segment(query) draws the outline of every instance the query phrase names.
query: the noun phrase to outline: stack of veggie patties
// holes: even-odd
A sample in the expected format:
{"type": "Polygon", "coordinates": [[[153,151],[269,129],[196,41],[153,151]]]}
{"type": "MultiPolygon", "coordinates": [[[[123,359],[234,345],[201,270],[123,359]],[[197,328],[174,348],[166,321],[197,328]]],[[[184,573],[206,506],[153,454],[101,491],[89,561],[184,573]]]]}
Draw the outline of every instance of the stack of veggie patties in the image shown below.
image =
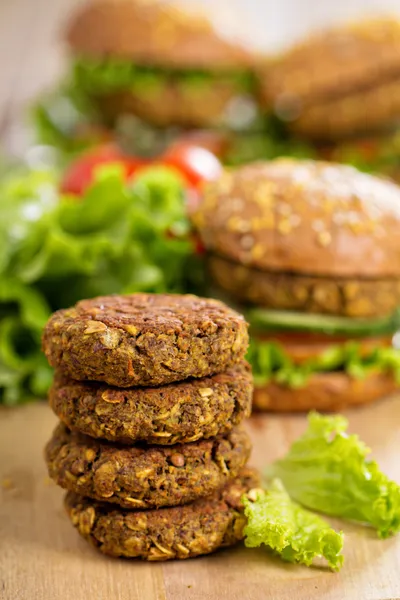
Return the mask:
{"type": "Polygon", "coordinates": [[[218,181],[208,184],[201,200],[192,212],[192,219],[205,248],[211,278],[230,299],[240,303],[250,324],[251,340],[249,357],[255,380],[254,406],[259,409],[277,411],[335,410],[374,401],[395,391],[400,384],[400,351],[393,346],[392,339],[399,327],[400,283],[400,188],[393,183],[358,171],[353,167],[317,161],[305,161],[281,158],[270,162],[249,164],[236,170],[226,171],[218,181]]]}
{"type": "Polygon", "coordinates": [[[249,437],[239,424],[250,412],[252,389],[251,371],[244,359],[248,343],[247,325],[243,317],[216,300],[207,300],[193,296],[135,294],[126,296],[111,296],[81,301],[73,308],[56,312],[46,326],[43,339],[44,351],[56,372],[49,398],[52,408],[61,420],[45,450],[50,477],[68,491],[65,500],[68,515],[80,534],[105,554],[154,560],[185,558],[208,553],[242,539],[244,523],[241,498],[249,489],[258,486],[257,474],[245,467],[251,450],[249,437]]]}

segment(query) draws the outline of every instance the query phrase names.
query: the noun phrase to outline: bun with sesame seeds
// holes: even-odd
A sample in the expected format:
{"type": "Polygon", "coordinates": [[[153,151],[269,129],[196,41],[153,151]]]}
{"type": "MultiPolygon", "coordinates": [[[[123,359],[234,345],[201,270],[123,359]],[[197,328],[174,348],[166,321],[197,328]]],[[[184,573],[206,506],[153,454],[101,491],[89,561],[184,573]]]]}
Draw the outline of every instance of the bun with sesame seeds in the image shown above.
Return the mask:
{"type": "Polygon", "coordinates": [[[208,184],[202,200],[192,218],[205,246],[210,252],[251,268],[267,271],[317,276],[382,279],[387,278],[400,278],[400,188],[391,182],[359,172],[353,167],[330,163],[282,158],[269,162],[250,164],[231,172],[227,171],[219,181],[208,184]]]}
{"type": "Polygon", "coordinates": [[[400,20],[387,16],[376,19],[368,19],[318,32],[266,65],[261,75],[262,93],[265,106],[274,111],[279,117],[288,122],[291,130],[305,137],[321,140],[334,140],[349,136],[389,128],[397,123],[400,112],[399,89],[400,59],[400,20]]]}
{"type": "Polygon", "coordinates": [[[351,167],[329,163],[289,159],[278,159],[267,163],[256,163],[225,173],[219,181],[207,185],[200,202],[192,214],[192,220],[206,249],[209,272],[214,283],[233,300],[245,304],[243,311],[250,325],[251,341],[248,359],[252,366],[255,382],[254,406],[262,410],[333,410],[372,401],[395,390],[400,374],[400,351],[392,347],[392,337],[400,325],[396,310],[400,303],[400,188],[391,182],[362,173],[351,167]],[[377,331],[385,334],[385,339],[376,339],[377,331]],[[285,335],[277,338],[276,331],[284,331],[285,335]]]}

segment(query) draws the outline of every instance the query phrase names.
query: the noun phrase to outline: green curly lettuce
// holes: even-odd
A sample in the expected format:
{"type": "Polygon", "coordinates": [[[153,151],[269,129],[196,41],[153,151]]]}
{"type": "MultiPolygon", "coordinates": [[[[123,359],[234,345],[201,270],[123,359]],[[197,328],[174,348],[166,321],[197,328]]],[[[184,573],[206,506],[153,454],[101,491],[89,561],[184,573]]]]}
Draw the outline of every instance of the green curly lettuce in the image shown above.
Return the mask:
{"type": "Polygon", "coordinates": [[[291,500],[280,480],[274,480],[266,491],[257,489],[254,500],[243,495],[242,501],[244,505],[247,524],[244,529],[245,539],[245,546],[250,547],[267,546],[285,561],[304,564],[310,566],[316,558],[324,558],[332,570],[339,571],[343,564],[343,533],[333,530],[325,520],[303,508],[291,500]]]}
{"type": "Polygon", "coordinates": [[[178,69],[157,66],[136,64],[129,60],[113,57],[102,58],[76,57],[72,67],[72,78],[76,86],[91,93],[100,93],[131,89],[140,93],[149,93],[158,92],[170,81],[195,89],[207,87],[216,81],[235,85],[242,92],[250,92],[254,87],[254,76],[250,71],[241,69],[233,70],[226,70],[178,69]]]}
{"type": "Polygon", "coordinates": [[[350,341],[340,344],[333,345],[318,356],[307,360],[301,364],[295,364],[285,351],[284,346],[274,341],[259,340],[253,337],[250,342],[247,358],[252,365],[255,385],[263,385],[271,381],[293,388],[305,387],[312,376],[317,373],[323,373],[337,371],[343,371],[355,378],[362,379],[374,372],[391,372],[397,380],[400,384],[400,350],[392,347],[377,348],[367,353],[361,352],[361,345],[355,341],[350,341]]]}
{"type": "Polygon", "coordinates": [[[51,381],[52,372],[40,349],[41,331],[50,314],[50,310],[43,296],[33,287],[26,286],[12,278],[8,279],[4,277],[0,281],[0,401],[7,405],[13,405],[26,398],[33,396],[41,396],[45,394],[51,381]]]}
{"type": "Polygon", "coordinates": [[[98,170],[94,183],[80,199],[58,193],[58,175],[51,171],[16,171],[0,181],[0,402],[15,403],[28,396],[45,394],[49,381],[43,358],[40,353],[40,333],[50,311],[70,305],[83,298],[112,293],[149,292],[202,292],[203,268],[200,258],[194,255],[184,200],[182,180],[172,171],[165,167],[148,168],[131,183],[126,183],[120,169],[110,165],[98,170]]]}
{"type": "Polygon", "coordinates": [[[367,458],[370,450],[356,435],[347,433],[348,421],[342,416],[323,416],[314,412],[308,416],[308,429],[292,446],[284,458],[275,462],[268,471],[269,476],[281,479],[290,496],[297,502],[311,509],[325,514],[363,523],[375,528],[380,538],[386,538],[400,531],[400,487],[381,472],[376,462],[367,458]]]}

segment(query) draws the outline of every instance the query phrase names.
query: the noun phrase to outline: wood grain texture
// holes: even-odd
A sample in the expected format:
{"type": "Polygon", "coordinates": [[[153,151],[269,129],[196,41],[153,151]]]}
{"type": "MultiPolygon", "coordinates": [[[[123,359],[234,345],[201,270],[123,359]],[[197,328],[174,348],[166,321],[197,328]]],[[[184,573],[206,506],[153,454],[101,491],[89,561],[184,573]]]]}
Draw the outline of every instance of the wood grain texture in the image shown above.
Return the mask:
{"type": "MultiPolygon", "coordinates": [[[[65,515],[62,506],[62,491],[48,480],[42,454],[44,445],[57,421],[44,402],[16,409],[0,409],[0,596],[1,600],[114,600],[278,600],[285,597],[294,600],[384,600],[400,598],[400,538],[383,541],[378,540],[373,532],[358,526],[334,523],[345,530],[345,566],[340,574],[300,566],[286,565],[262,549],[251,550],[240,547],[203,558],[160,564],[150,564],[133,561],[109,559],[99,554],[78,536],[65,515]]],[[[400,444],[400,398],[393,398],[367,408],[348,412],[352,431],[356,432],[372,447],[374,456],[389,475],[400,482],[400,466],[398,451],[400,444]]],[[[306,427],[305,416],[279,416],[257,415],[248,420],[248,428],[254,443],[252,463],[260,468],[284,453],[290,444],[306,427]]]]}

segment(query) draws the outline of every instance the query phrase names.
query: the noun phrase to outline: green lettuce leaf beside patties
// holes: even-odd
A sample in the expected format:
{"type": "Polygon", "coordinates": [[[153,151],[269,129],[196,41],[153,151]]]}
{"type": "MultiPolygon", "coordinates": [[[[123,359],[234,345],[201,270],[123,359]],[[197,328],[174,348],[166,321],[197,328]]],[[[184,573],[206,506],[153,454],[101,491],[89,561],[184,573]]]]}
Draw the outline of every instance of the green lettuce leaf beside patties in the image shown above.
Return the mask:
{"type": "Polygon", "coordinates": [[[310,566],[316,558],[324,558],[331,569],[335,571],[339,571],[343,563],[343,534],[333,530],[325,520],[303,508],[291,500],[288,494],[279,480],[274,480],[267,490],[253,490],[254,498],[243,497],[247,522],[244,532],[245,536],[245,543],[247,547],[256,547],[265,545],[281,557],[285,561],[304,564],[310,566]]]}
{"type": "Polygon", "coordinates": [[[275,462],[267,471],[268,476],[280,478],[291,498],[310,509],[329,515],[363,523],[375,528],[380,538],[385,538],[400,532],[400,486],[382,473],[376,462],[368,458],[370,450],[356,435],[347,433],[348,421],[342,416],[324,416],[310,412],[307,431],[293,444],[285,457],[275,462]]]}

